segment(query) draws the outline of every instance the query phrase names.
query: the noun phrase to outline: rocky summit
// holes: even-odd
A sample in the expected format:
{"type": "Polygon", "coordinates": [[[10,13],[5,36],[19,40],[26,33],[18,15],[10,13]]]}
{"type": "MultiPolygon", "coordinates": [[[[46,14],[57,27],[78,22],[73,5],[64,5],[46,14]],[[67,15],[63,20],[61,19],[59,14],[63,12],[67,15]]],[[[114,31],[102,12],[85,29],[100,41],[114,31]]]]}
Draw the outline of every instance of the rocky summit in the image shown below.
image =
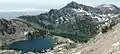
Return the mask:
{"type": "MultiPolygon", "coordinates": [[[[119,27],[120,19],[120,8],[112,4],[104,4],[94,7],[88,6],[83,4],[79,4],[73,1],[72,1],[65,6],[59,9],[52,9],[48,12],[39,14],[40,15],[29,15],[19,16],[15,19],[5,20],[7,19],[0,19],[0,41],[1,47],[2,49],[3,45],[7,45],[14,42],[24,40],[32,40],[36,38],[40,38],[49,37],[53,39],[54,41],[54,47],[50,49],[46,50],[44,50],[41,52],[34,52],[36,51],[28,52],[24,52],[24,54],[35,54],[33,53],[41,54],[39,53],[48,54],[107,54],[103,51],[105,50],[109,50],[110,52],[108,53],[117,53],[117,50],[119,49],[113,50],[111,50],[115,47],[113,47],[110,49],[108,48],[112,46],[107,46],[107,41],[109,44],[113,44],[109,42],[113,42],[111,40],[115,40],[113,33],[114,35],[115,33],[118,38],[118,33],[116,27],[119,27]],[[111,38],[105,42],[102,40],[108,39],[109,39],[107,35],[106,34],[110,35],[111,38]],[[104,39],[102,36],[107,36],[104,39]],[[114,32],[109,32],[112,31],[115,30],[114,32]],[[105,46],[106,49],[104,49],[105,46]],[[93,48],[90,47],[92,46],[93,48]],[[98,47],[93,47],[96,46],[98,47]],[[113,37],[114,39],[112,39],[113,37]],[[100,48],[101,46],[102,48],[100,48]],[[103,45],[104,44],[106,45],[103,45]],[[116,52],[113,52],[114,51],[116,52]],[[101,53],[102,52],[104,53],[101,53]]],[[[4,46],[4,50],[1,49],[1,52],[5,54],[6,53],[16,53],[18,54],[23,53],[22,51],[10,49],[4,46]]],[[[116,46],[116,43],[112,45],[116,46]]],[[[118,42],[117,44],[119,44],[118,42]]]]}

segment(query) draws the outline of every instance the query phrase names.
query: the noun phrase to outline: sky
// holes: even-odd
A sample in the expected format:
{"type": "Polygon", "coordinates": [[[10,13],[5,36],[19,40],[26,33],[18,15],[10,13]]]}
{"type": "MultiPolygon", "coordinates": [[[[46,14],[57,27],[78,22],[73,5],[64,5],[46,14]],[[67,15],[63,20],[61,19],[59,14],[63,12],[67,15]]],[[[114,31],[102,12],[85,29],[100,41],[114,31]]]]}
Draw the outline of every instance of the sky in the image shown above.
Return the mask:
{"type": "Polygon", "coordinates": [[[21,11],[19,12],[24,11],[22,12],[27,11],[44,11],[42,12],[48,11],[53,8],[60,8],[64,6],[68,3],[72,1],[77,1],[75,2],[79,3],[91,6],[95,7],[96,6],[102,4],[114,4],[118,6],[119,8],[120,6],[120,0],[0,0],[0,12],[10,12],[21,11]]]}

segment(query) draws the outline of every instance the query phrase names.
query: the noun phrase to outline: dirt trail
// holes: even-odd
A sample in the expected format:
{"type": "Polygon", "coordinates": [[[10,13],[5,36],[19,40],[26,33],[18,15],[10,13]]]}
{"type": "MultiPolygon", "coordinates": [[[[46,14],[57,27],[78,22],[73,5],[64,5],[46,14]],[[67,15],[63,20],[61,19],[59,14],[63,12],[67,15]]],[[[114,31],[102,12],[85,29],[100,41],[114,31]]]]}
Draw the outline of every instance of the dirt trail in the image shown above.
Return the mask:
{"type": "Polygon", "coordinates": [[[117,24],[117,25],[113,27],[114,28],[106,33],[97,35],[95,39],[90,41],[89,43],[86,43],[84,47],[80,49],[78,49],[76,53],[78,54],[120,54],[120,24],[117,24]],[[81,53],[79,53],[79,52],[80,52],[81,53]]]}

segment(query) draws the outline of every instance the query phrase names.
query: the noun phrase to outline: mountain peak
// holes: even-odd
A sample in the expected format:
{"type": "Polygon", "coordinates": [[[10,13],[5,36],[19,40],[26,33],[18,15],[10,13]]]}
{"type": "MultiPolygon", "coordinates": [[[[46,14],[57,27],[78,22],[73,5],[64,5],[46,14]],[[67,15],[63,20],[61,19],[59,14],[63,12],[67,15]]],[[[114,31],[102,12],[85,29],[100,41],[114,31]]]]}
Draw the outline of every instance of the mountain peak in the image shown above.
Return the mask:
{"type": "Polygon", "coordinates": [[[110,4],[103,4],[98,6],[107,7],[116,7],[116,5],[110,4]]]}
{"type": "Polygon", "coordinates": [[[66,7],[78,8],[79,6],[79,4],[77,2],[73,1],[69,3],[68,3],[66,7]]]}
{"type": "Polygon", "coordinates": [[[99,5],[95,7],[101,9],[106,10],[120,10],[120,7],[119,9],[116,5],[110,4],[101,4],[103,5],[99,5]]]}
{"type": "Polygon", "coordinates": [[[79,4],[77,2],[73,1],[69,3],[67,4],[79,4]]]}

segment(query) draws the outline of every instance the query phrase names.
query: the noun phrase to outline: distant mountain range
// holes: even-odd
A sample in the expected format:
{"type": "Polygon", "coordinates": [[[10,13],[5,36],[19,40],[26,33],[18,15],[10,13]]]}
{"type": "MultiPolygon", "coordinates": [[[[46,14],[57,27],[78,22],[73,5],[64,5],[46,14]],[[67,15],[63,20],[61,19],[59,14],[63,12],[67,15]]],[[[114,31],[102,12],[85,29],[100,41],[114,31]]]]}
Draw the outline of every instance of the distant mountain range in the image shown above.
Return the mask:
{"type": "Polygon", "coordinates": [[[101,4],[103,5],[99,5],[95,7],[98,8],[105,11],[105,10],[109,10],[120,11],[120,8],[119,8],[116,6],[112,4],[101,4]]]}
{"type": "Polygon", "coordinates": [[[37,15],[43,12],[38,12],[40,11],[36,12],[0,12],[0,18],[11,19],[15,18],[19,16],[26,15],[37,15]]]}

